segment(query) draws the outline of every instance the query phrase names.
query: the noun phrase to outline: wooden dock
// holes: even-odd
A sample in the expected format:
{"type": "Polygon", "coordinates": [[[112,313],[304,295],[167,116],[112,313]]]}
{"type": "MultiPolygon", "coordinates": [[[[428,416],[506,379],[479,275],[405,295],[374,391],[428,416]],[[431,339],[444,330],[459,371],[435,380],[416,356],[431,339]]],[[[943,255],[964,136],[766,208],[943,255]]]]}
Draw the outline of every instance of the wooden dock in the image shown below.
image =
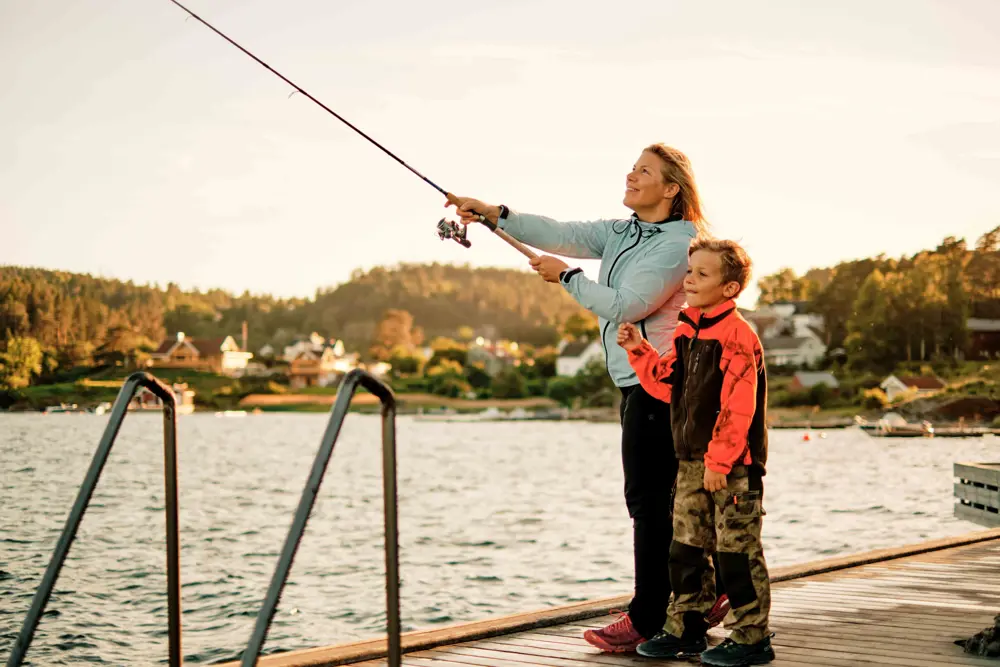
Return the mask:
{"type": "MultiPolygon", "coordinates": [[[[977,666],[998,667],[999,661],[966,655],[953,641],[967,637],[992,624],[994,615],[1000,612],[1000,528],[959,537],[773,570],[772,632],[776,654],[775,667],[882,665],[925,667],[977,666]]],[[[634,654],[604,654],[584,643],[581,632],[610,622],[609,609],[627,604],[626,596],[403,635],[404,665],[427,667],[524,667],[534,665],[549,667],[629,666],[683,663],[648,660],[634,654]]],[[[291,652],[260,658],[260,667],[314,667],[347,664],[369,667],[386,665],[386,641],[380,640],[291,652]]],[[[710,644],[719,643],[726,633],[720,627],[711,631],[710,644]]]]}

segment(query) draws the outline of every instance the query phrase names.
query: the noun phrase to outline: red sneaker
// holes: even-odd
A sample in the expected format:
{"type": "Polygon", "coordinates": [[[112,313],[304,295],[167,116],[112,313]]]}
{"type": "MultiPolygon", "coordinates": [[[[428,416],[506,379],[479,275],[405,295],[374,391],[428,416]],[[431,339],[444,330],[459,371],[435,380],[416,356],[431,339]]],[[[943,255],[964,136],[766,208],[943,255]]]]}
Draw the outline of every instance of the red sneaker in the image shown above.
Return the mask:
{"type": "Polygon", "coordinates": [[[727,594],[722,594],[716,601],[714,605],[705,618],[710,628],[718,626],[724,619],[731,607],[727,594]]]}
{"type": "Polygon", "coordinates": [[[639,644],[645,641],[644,637],[635,630],[628,613],[623,613],[612,623],[598,630],[588,630],[584,632],[583,637],[590,644],[604,651],[616,653],[634,651],[639,644]]]}

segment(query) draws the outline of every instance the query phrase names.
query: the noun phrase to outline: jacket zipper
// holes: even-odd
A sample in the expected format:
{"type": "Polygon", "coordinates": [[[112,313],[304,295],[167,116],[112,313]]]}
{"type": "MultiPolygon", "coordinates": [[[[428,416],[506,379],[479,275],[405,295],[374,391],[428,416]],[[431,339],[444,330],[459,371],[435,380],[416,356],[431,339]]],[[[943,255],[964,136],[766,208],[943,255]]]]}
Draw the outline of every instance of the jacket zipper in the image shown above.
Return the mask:
{"type": "MultiPolygon", "coordinates": [[[[613,271],[619,260],[624,254],[633,249],[642,241],[642,230],[640,226],[638,230],[637,239],[633,245],[621,251],[616,257],[609,270],[606,278],[607,286],[611,288],[611,279],[613,271]]],[[[608,350],[606,342],[606,332],[611,323],[609,319],[603,328],[601,336],[606,360],[608,359],[608,350]]],[[[645,337],[644,321],[639,323],[642,327],[643,337],[645,337]]]]}
{"type": "MultiPolygon", "coordinates": [[[[683,432],[686,441],[690,441],[689,432],[690,420],[690,387],[691,377],[695,375],[697,371],[702,353],[702,349],[700,347],[692,360],[690,369],[686,369],[685,373],[684,392],[684,399],[685,419],[683,432]]],[[[692,349],[699,336],[701,325],[701,318],[700,316],[695,326],[694,336],[692,337],[688,347],[689,353],[692,349]]]]}

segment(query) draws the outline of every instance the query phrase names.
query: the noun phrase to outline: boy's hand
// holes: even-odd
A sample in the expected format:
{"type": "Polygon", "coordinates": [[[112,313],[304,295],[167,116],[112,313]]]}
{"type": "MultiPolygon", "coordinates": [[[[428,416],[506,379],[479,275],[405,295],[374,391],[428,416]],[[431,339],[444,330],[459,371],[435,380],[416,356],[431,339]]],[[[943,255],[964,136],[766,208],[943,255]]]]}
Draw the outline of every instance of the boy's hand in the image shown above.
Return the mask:
{"type": "Polygon", "coordinates": [[[727,478],[726,474],[716,472],[711,470],[706,467],[703,482],[705,490],[712,492],[723,490],[727,487],[727,478]]]}
{"type": "Polygon", "coordinates": [[[618,344],[627,351],[631,351],[641,344],[642,338],[638,329],[634,324],[628,323],[623,323],[619,325],[617,337],[618,344]]]}

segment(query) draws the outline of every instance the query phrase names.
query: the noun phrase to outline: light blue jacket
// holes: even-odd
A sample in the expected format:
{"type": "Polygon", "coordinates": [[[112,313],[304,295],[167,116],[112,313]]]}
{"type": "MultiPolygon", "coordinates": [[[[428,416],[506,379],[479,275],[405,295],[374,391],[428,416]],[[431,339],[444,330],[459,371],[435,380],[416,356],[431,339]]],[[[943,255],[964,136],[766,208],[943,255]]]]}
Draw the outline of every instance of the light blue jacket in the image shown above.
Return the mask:
{"type": "Polygon", "coordinates": [[[697,233],[692,223],[675,217],[664,223],[641,222],[634,214],[631,219],[601,220],[590,222],[558,222],[546,217],[510,211],[506,219],[501,219],[498,226],[516,239],[543,251],[575,258],[601,259],[598,282],[592,280],[578,272],[562,285],[577,302],[597,315],[609,373],[616,386],[623,387],[639,384],[638,380],[628,361],[627,353],[617,345],[617,324],[624,322],[636,323],[646,339],[663,355],[670,348],[679,313],[686,303],[682,287],[688,264],[688,246],[697,233]]]}

